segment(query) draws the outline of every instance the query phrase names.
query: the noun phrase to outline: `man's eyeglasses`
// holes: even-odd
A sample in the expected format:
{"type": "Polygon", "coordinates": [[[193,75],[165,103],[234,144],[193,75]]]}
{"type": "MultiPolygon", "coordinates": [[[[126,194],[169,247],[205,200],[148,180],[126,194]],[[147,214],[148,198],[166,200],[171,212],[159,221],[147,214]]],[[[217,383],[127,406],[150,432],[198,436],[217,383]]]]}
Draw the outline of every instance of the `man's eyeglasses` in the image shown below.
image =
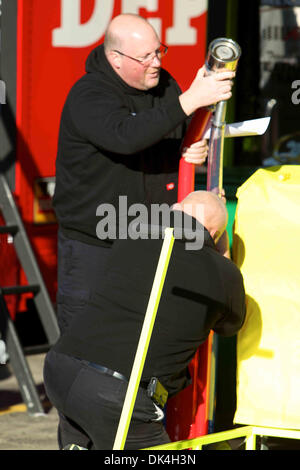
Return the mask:
{"type": "Polygon", "coordinates": [[[124,56],[133,60],[140,63],[141,64],[146,67],[150,65],[153,62],[154,58],[158,58],[160,60],[165,56],[168,50],[167,46],[163,44],[161,44],[159,48],[154,52],[150,54],[148,54],[143,58],[139,59],[132,57],[117,50],[113,51],[116,52],[123,56],[124,56]]]}

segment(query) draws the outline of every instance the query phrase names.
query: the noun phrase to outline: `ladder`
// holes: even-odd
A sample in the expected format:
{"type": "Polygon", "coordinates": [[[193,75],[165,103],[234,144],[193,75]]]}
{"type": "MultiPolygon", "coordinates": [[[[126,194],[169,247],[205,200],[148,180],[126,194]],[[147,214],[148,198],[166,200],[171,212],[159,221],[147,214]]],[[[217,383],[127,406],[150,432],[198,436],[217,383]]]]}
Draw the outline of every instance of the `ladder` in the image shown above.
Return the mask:
{"type": "Polygon", "coordinates": [[[34,294],[34,302],[40,319],[49,343],[51,345],[55,343],[60,335],[55,312],[27,235],[12,193],[3,174],[0,174],[0,209],[6,224],[0,227],[0,233],[6,233],[12,236],[16,253],[18,258],[27,278],[28,285],[22,286],[0,287],[0,326],[1,338],[5,343],[12,368],[17,380],[23,400],[27,407],[28,413],[32,415],[40,414],[44,414],[44,410],[39,398],[37,390],[21,344],[13,322],[11,318],[5,300],[5,295],[12,295],[30,292],[34,294]]]}

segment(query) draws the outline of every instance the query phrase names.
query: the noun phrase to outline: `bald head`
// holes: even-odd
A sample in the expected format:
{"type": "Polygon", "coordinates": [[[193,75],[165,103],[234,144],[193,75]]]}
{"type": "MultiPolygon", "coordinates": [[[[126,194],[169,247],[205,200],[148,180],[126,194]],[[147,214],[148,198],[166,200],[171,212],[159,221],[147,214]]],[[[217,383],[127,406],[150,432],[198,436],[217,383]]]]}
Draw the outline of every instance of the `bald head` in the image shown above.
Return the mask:
{"type": "Polygon", "coordinates": [[[158,85],[160,76],[161,61],[157,54],[160,47],[160,40],[154,29],[147,20],[138,15],[130,14],[122,14],[113,18],[106,32],[104,43],[104,49],[107,59],[114,70],[122,79],[126,83],[130,86],[140,90],[148,90],[158,85]],[[145,65],[143,61],[150,56],[150,62],[145,65]]]}
{"type": "Polygon", "coordinates": [[[222,199],[212,192],[204,191],[196,191],[191,193],[182,201],[174,205],[173,209],[182,211],[195,218],[207,229],[214,240],[217,241],[220,237],[226,228],[228,217],[227,211],[222,199]]]}
{"type": "Polygon", "coordinates": [[[143,42],[146,35],[150,34],[156,36],[156,32],[147,20],[138,15],[132,14],[122,14],[113,18],[109,25],[105,35],[104,46],[106,52],[116,49],[122,48],[123,46],[130,47],[131,43],[135,41],[139,41],[143,42]]]}

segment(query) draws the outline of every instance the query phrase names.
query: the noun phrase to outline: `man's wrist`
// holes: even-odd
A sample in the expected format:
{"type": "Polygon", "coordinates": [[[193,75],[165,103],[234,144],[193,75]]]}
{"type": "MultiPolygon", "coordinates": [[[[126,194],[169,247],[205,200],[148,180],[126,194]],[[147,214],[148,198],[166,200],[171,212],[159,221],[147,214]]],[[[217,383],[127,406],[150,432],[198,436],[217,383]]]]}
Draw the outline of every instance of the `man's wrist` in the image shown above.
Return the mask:
{"type": "Polygon", "coordinates": [[[184,112],[187,116],[189,116],[194,113],[196,109],[194,100],[192,96],[189,92],[188,89],[187,91],[183,93],[179,96],[179,100],[182,108],[184,112]]]}

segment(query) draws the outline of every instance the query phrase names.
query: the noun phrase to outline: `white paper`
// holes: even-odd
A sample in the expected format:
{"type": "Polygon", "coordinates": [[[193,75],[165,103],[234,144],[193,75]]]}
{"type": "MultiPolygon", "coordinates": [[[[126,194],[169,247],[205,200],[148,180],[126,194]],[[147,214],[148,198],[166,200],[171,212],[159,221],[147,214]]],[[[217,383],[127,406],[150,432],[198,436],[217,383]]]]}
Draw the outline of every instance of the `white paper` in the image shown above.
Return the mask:
{"type": "MultiPolygon", "coordinates": [[[[260,135],[264,134],[268,126],[270,121],[270,117],[266,117],[264,118],[254,119],[235,123],[227,124],[225,128],[225,137],[239,137],[255,135],[260,135]]],[[[205,139],[209,139],[211,130],[210,127],[206,132],[203,138],[205,139]]]]}

